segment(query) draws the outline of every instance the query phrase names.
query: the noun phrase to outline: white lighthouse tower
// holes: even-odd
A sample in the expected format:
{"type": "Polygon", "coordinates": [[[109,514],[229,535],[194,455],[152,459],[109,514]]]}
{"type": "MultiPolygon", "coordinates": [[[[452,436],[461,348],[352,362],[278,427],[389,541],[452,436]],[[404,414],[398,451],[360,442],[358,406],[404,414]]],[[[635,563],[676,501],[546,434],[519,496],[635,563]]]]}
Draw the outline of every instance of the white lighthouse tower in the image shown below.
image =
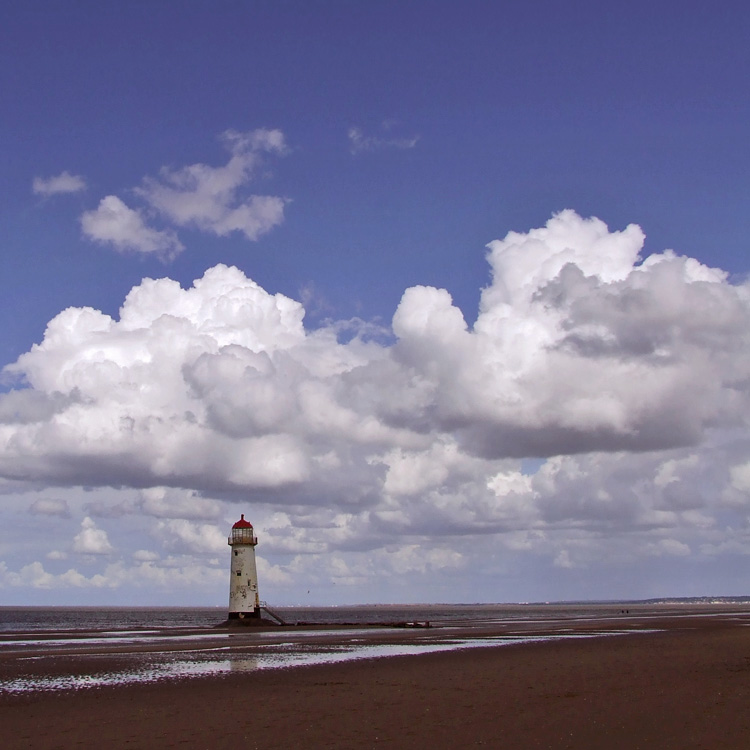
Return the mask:
{"type": "Polygon", "coordinates": [[[242,514],[241,519],[233,525],[228,541],[232,551],[231,556],[230,589],[228,618],[261,617],[255,554],[255,547],[258,541],[252,526],[242,514]]]}

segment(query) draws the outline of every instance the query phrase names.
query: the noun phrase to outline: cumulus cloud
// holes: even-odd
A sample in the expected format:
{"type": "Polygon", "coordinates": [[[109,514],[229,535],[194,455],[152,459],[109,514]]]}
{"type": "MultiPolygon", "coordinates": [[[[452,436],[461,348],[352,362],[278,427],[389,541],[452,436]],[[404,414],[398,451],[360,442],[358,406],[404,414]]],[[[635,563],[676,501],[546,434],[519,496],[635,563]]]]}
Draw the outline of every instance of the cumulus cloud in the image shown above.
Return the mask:
{"type": "Polygon", "coordinates": [[[419,136],[403,137],[392,136],[389,132],[395,124],[387,120],[381,127],[382,135],[368,135],[359,127],[350,127],[347,134],[349,143],[350,152],[354,155],[364,152],[392,149],[410,149],[415,147],[419,140],[419,136]]]}
{"type": "Polygon", "coordinates": [[[106,531],[98,528],[93,520],[89,517],[85,517],[81,524],[81,531],[74,537],[73,544],[73,551],[80,554],[91,555],[107,555],[113,552],[113,548],[109,541],[106,531]]]}
{"type": "MultiPolygon", "coordinates": [[[[266,291],[234,267],[216,266],[186,289],[170,279],[146,279],[127,295],[117,319],[90,308],[69,308],[50,321],[43,340],[5,370],[23,383],[0,410],[0,476],[16,482],[135,488],[143,492],[120,506],[119,512],[157,518],[153,538],[175,555],[221,555],[227,546],[219,501],[238,501],[274,511],[260,515],[259,528],[269,553],[302,559],[335,552],[341,567],[326,574],[342,584],[368,579],[368,568],[347,556],[354,551],[392,549],[380,562],[391,570],[460,569],[472,550],[442,547],[419,559],[422,540],[495,538],[508,549],[543,555],[560,571],[592,564],[601,555],[672,557],[721,548],[730,526],[741,531],[750,516],[750,441],[746,440],[750,375],[750,286],[731,284],[723,272],[670,252],[643,257],[643,232],[634,225],[611,232],[603,222],[565,211],[528,233],[513,232],[487,246],[491,280],[482,293],[476,323],[469,325],[447,290],[421,286],[406,290],[392,320],[392,340],[360,322],[335,322],[314,331],[304,328],[304,307],[293,299],[266,291]],[[623,532],[639,541],[619,547],[610,541],[623,532]],[[534,457],[533,472],[521,459],[534,457]]],[[[75,551],[112,550],[106,535],[87,517],[74,545],[75,551]]],[[[280,582],[293,575],[293,562],[275,572],[280,582]]],[[[165,562],[143,558],[139,562],[153,570],[165,562]]]]}
{"type": "Polygon", "coordinates": [[[208,524],[200,524],[181,519],[175,519],[159,522],[156,527],[155,534],[161,541],[165,549],[189,554],[200,555],[205,553],[214,554],[226,553],[227,547],[227,535],[214,525],[208,524]]]}
{"type": "Polygon", "coordinates": [[[86,184],[85,179],[81,176],[71,174],[64,170],[61,174],[47,178],[35,177],[32,184],[32,189],[34,194],[46,197],[57,194],[66,194],[79,192],[86,189],[86,184]]]}
{"type": "Polygon", "coordinates": [[[47,570],[41,562],[36,561],[23,566],[17,571],[10,570],[6,563],[0,562],[0,588],[38,589],[59,591],[69,589],[101,589],[110,590],[119,589],[126,585],[140,589],[147,588],[162,592],[171,593],[178,589],[209,592],[226,583],[226,574],[224,570],[184,557],[166,558],[161,566],[143,556],[134,556],[136,563],[129,565],[122,561],[113,562],[105,565],[102,572],[86,575],[73,567],[57,574],[47,570]]]}
{"type": "Polygon", "coordinates": [[[0,562],[0,587],[14,587],[38,589],[46,589],[75,588],[92,587],[99,588],[106,585],[106,580],[102,575],[98,574],[88,578],[73,568],[59,574],[54,574],[47,571],[41,562],[36,561],[24,566],[17,572],[9,571],[5,565],[0,562]]]}
{"type": "Polygon", "coordinates": [[[286,200],[278,196],[242,194],[241,190],[256,177],[265,155],[282,155],[288,152],[283,134],[280,130],[259,129],[249,132],[226,131],[221,138],[231,155],[227,164],[219,167],[198,163],[177,169],[163,167],[158,179],[147,177],[136,192],[167,219],[178,226],[189,226],[224,237],[233,232],[239,232],[253,242],[282,222],[286,200]]]}
{"type": "Polygon", "coordinates": [[[159,518],[176,518],[188,520],[214,520],[220,517],[222,510],[221,504],[215,500],[201,496],[194,491],[182,491],[166,487],[153,487],[141,490],[141,497],[138,507],[139,511],[146,515],[159,518]]]}
{"type": "Polygon", "coordinates": [[[554,567],[569,568],[575,567],[574,565],[567,550],[563,549],[558,553],[553,562],[554,567]]]}
{"type": "Polygon", "coordinates": [[[127,516],[140,515],[152,518],[170,518],[192,520],[215,520],[222,515],[222,504],[214,499],[202,496],[194,490],[179,489],[168,487],[153,486],[140,490],[136,493],[120,498],[114,502],[97,497],[84,503],[83,507],[90,516],[102,518],[122,518],[127,516]]]}
{"type": "Polygon", "coordinates": [[[146,550],[137,550],[132,554],[133,559],[139,562],[154,562],[159,560],[159,554],[155,552],[146,550]]]}
{"type": "Polygon", "coordinates": [[[172,230],[158,230],[148,226],[141,212],[126,205],[121,199],[114,195],[109,195],[102,199],[96,209],[82,213],[80,222],[83,233],[86,237],[99,243],[112,245],[117,252],[133,252],[156,255],[164,260],[171,260],[185,248],[172,230]]]}
{"type": "Polygon", "coordinates": [[[58,393],[50,394],[32,390],[22,390],[0,394],[0,423],[30,423],[48,420],[54,413],[63,410],[67,404],[68,400],[58,393]]]}
{"type": "Polygon", "coordinates": [[[546,227],[521,235],[514,233],[489,245],[493,282],[483,291],[478,319],[472,331],[467,330],[461,314],[443,290],[416,288],[407,291],[393,321],[399,340],[395,354],[429,382],[433,390],[429,404],[440,426],[451,429],[472,452],[488,456],[539,456],[600,450],[646,450],[698,443],[707,427],[718,421],[729,425],[746,405],[746,394],[733,386],[747,370],[747,288],[727,285],[723,273],[669,253],[638,261],[644,236],[636,226],[611,234],[602,222],[566,211],[552,218],[546,227]]]}

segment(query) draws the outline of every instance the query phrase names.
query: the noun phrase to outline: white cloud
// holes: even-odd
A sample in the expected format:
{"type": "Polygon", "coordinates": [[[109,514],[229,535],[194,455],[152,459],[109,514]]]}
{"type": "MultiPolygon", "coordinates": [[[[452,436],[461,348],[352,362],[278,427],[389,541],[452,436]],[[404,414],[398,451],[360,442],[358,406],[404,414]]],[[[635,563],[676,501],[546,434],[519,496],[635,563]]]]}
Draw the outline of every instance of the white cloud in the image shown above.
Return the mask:
{"type": "Polygon", "coordinates": [[[23,390],[0,394],[0,423],[28,423],[45,421],[54,413],[63,409],[66,405],[67,400],[57,393],[49,395],[37,391],[23,390]]]}
{"type": "Polygon", "coordinates": [[[750,493],[750,461],[740,465],[732,466],[730,470],[731,481],[732,487],[743,493],[750,493]]]}
{"type": "Polygon", "coordinates": [[[684,543],[674,539],[663,539],[654,545],[654,554],[659,555],[677,556],[682,557],[690,555],[690,547],[684,543]]]}
{"type": "Polygon", "coordinates": [[[56,590],[70,588],[85,588],[89,587],[100,588],[107,585],[106,579],[101,574],[96,574],[88,578],[75,569],[71,568],[61,574],[52,574],[46,570],[41,562],[36,561],[22,567],[18,572],[9,571],[6,565],[0,563],[0,587],[13,587],[49,590],[56,590]]]}
{"type": "Polygon", "coordinates": [[[167,550],[197,555],[206,554],[226,554],[227,546],[227,535],[216,526],[209,524],[200,524],[181,519],[174,519],[158,522],[154,532],[167,550]]]}
{"type": "Polygon", "coordinates": [[[738,409],[747,409],[746,397],[730,384],[747,372],[748,358],[744,356],[748,310],[747,289],[726,284],[722,273],[677,256],[657,256],[638,266],[643,234],[635,226],[611,234],[599,220],[583,220],[572,212],[564,212],[525,236],[513,233],[489,246],[494,281],[482,294],[479,317],[472,331],[467,330],[461,314],[444,291],[417,287],[407,291],[393,321],[399,339],[395,354],[424,378],[421,387],[431,389],[429,405],[439,425],[452,429],[471,450],[486,455],[546,455],[594,450],[647,449],[695,443],[709,424],[734,422],[738,409]]]}
{"type": "MultiPolygon", "coordinates": [[[[129,293],[116,319],[90,308],[69,308],[50,321],[43,340],[5,370],[28,385],[0,400],[0,475],[15,484],[133,488],[119,500],[80,502],[89,514],[160,520],[150,527],[161,550],[197,558],[226,553],[225,501],[252,503],[270,569],[279,581],[296,580],[291,566],[334,554],[339,562],[324,573],[342,584],[377,579],[374,559],[390,571],[460,570],[479,559],[479,540],[493,538],[489,554],[522,554],[543,559],[561,575],[572,564],[579,572],[607,555],[629,563],[645,555],[657,560],[747,547],[743,530],[750,512],[749,474],[750,286],[730,284],[723,272],[668,252],[642,259],[643,234],[635,225],[613,233],[602,222],[565,211],[529,234],[512,233],[488,245],[492,282],[483,290],[477,322],[471,327],[446,290],[420,286],[407,289],[393,317],[394,344],[363,323],[339,321],[314,331],[305,330],[302,304],[264,290],[235,267],[215,266],[186,290],[170,279],[146,279],[129,293]],[[455,547],[425,544],[428,539],[456,541],[455,547]],[[525,474],[525,457],[535,457],[535,471],[525,474]]],[[[113,551],[107,536],[87,517],[73,549],[113,551]]],[[[141,556],[143,580],[160,577],[165,560],[141,556]]]]}
{"type": "Polygon", "coordinates": [[[44,516],[50,516],[62,518],[70,518],[70,510],[67,501],[63,499],[45,498],[39,498],[30,504],[29,510],[32,514],[44,516]]]}
{"type": "MultiPolygon", "coordinates": [[[[238,231],[251,241],[255,241],[283,222],[285,205],[290,201],[282,196],[250,193],[248,186],[268,174],[261,172],[270,156],[281,156],[289,152],[281,130],[258,129],[250,132],[226,131],[220,138],[230,154],[226,165],[215,167],[200,163],[178,168],[162,167],[158,178],[148,177],[132,192],[147,204],[145,208],[131,208],[117,195],[108,195],[102,199],[96,209],[84,212],[80,218],[83,235],[89,240],[113,247],[116,251],[155,255],[165,262],[173,259],[185,249],[173,227],[189,227],[224,237],[238,231]],[[170,226],[160,229],[154,227],[151,223],[157,214],[170,226]]],[[[47,195],[57,192],[68,192],[86,187],[81,178],[64,173],[57,177],[44,180],[37,178],[34,182],[34,192],[47,195]]]]}
{"type": "Polygon", "coordinates": [[[82,176],[71,174],[65,170],[61,174],[47,178],[35,177],[32,184],[33,194],[45,196],[45,197],[57,194],[66,194],[79,192],[86,189],[86,182],[82,176]]]}
{"type": "Polygon", "coordinates": [[[172,593],[176,590],[211,592],[226,583],[226,571],[188,558],[169,558],[157,563],[154,559],[136,558],[135,565],[127,565],[121,561],[107,564],[100,572],[87,576],[74,568],[58,573],[49,572],[39,560],[23,566],[17,571],[8,570],[7,564],[0,562],[0,588],[38,589],[58,592],[73,589],[108,589],[113,590],[131,587],[138,589],[149,588],[159,592],[172,593]]]}
{"type": "Polygon", "coordinates": [[[225,166],[213,167],[199,163],[176,169],[162,168],[159,179],[145,178],[142,187],[135,191],[167,219],[178,226],[189,226],[224,237],[233,232],[240,232],[253,242],[282,222],[286,200],[278,196],[244,194],[240,190],[254,180],[266,154],[283,155],[288,151],[281,131],[261,129],[245,133],[227,130],[221,138],[230,152],[230,158],[225,166]]]}
{"type": "Polygon", "coordinates": [[[109,195],[102,199],[97,209],[85,212],[81,215],[81,225],[84,235],[91,240],[104,244],[110,244],[119,252],[136,252],[146,254],[154,254],[165,260],[172,259],[185,248],[172,230],[156,230],[147,225],[140,211],[128,207],[121,199],[114,195],[109,195]]]}
{"type": "Polygon", "coordinates": [[[181,491],[166,487],[153,487],[141,490],[141,500],[139,504],[139,510],[146,515],[161,518],[173,518],[197,520],[214,520],[220,517],[222,510],[221,504],[214,500],[202,497],[193,491],[181,491]]]}
{"type": "Polygon", "coordinates": [[[573,568],[574,565],[567,550],[563,549],[558,554],[554,559],[553,564],[555,567],[566,568],[573,568]]]}
{"type": "Polygon", "coordinates": [[[73,551],[79,554],[92,555],[106,555],[110,554],[114,551],[112,546],[109,541],[106,531],[99,529],[91,518],[85,517],[81,524],[81,531],[74,537],[73,544],[73,551]]]}
{"type": "Polygon", "coordinates": [[[263,557],[257,557],[257,568],[259,580],[266,586],[271,586],[276,587],[290,584],[294,582],[294,577],[292,573],[286,570],[281,566],[269,564],[263,557]]]}
{"type": "Polygon", "coordinates": [[[160,559],[160,555],[157,553],[152,551],[144,550],[137,550],[132,555],[133,559],[139,562],[154,562],[160,559]]]}
{"type": "MultiPolygon", "coordinates": [[[[348,136],[350,152],[354,155],[364,152],[384,150],[387,149],[410,149],[415,147],[419,140],[419,136],[403,137],[394,137],[387,134],[381,135],[366,135],[360,127],[353,126],[349,128],[347,135],[348,136]]],[[[388,132],[391,128],[391,124],[385,122],[381,129],[388,132]]]]}

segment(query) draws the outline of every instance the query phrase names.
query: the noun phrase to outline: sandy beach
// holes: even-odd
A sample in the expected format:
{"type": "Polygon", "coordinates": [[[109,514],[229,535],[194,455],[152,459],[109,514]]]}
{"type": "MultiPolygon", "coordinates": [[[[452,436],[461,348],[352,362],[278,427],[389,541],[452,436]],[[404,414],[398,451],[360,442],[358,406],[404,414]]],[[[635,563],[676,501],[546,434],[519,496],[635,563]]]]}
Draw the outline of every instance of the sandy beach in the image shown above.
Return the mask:
{"type": "MultiPolygon", "coordinates": [[[[220,676],[90,689],[0,695],[0,723],[3,748],[213,748],[353,748],[358,747],[427,748],[485,747],[508,748],[675,748],[746,748],[750,732],[750,632],[743,617],[666,618],[630,634],[527,643],[290,668],[232,673],[220,676]]],[[[75,669],[76,654],[56,657],[56,670],[75,669]]],[[[7,659],[0,665],[6,677],[24,666],[7,659]]]]}

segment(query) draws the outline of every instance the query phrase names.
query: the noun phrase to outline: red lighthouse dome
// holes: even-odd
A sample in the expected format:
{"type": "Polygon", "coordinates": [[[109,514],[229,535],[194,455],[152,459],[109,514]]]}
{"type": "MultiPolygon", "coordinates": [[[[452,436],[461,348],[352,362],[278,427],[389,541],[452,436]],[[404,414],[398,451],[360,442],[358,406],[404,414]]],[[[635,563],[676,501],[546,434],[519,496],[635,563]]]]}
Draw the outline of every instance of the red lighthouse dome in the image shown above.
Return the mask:
{"type": "Polygon", "coordinates": [[[244,514],[241,514],[241,519],[234,524],[232,528],[235,529],[243,529],[245,528],[249,529],[253,529],[252,524],[245,520],[244,514]]]}

